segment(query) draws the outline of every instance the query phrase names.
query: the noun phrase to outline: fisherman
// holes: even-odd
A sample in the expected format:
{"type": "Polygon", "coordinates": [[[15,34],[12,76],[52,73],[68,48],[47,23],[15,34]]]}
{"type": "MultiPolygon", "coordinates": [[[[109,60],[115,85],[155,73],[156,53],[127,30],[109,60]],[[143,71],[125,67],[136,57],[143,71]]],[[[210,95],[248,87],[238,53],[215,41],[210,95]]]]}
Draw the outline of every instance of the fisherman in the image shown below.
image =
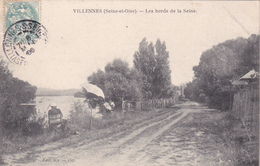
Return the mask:
{"type": "Polygon", "coordinates": [[[57,104],[55,103],[51,103],[50,106],[51,108],[48,112],[49,117],[51,115],[55,116],[53,115],[61,116],[62,119],[63,115],[60,109],[57,108],[57,104]]]}
{"type": "Polygon", "coordinates": [[[63,119],[62,120],[63,115],[60,109],[57,108],[57,104],[53,103],[51,104],[50,105],[51,109],[48,112],[49,124],[49,128],[52,125],[57,125],[57,127],[59,127],[58,125],[61,124],[61,126],[60,126],[63,131],[67,126],[67,120],[63,119]]]}

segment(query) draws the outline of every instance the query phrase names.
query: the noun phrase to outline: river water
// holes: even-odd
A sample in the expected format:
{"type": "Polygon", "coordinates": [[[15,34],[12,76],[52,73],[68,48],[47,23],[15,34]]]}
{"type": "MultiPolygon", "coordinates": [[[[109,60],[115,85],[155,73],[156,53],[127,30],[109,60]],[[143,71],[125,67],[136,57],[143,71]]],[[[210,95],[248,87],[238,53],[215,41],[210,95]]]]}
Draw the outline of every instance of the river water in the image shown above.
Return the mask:
{"type": "Polygon", "coordinates": [[[48,113],[48,111],[50,108],[49,104],[50,105],[52,103],[56,103],[58,108],[62,111],[64,118],[68,118],[69,114],[69,113],[74,102],[82,102],[86,99],[82,98],[76,98],[73,96],[37,96],[36,99],[36,104],[37,104],[36,108],[37,112],[44,113],[48,113]]]}

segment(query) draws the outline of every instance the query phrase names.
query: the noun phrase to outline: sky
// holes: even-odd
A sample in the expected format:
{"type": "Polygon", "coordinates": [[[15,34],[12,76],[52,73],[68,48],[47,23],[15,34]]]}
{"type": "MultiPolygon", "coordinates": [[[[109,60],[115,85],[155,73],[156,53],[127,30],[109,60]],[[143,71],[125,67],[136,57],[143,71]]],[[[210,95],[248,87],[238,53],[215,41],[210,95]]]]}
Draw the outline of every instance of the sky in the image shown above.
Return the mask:
{"type": "MultiPolygon", "coordinates": [[[[103,70],[106,64],[113,61],[113,59],[118,58],[126,61],[133,67],[133,56],[143,38],[146,37],[147,41],[155,43],[158,38],[162,41],[165,41],[169,55],[172,83],[176,86],[193,80],[193,67],[199,64],[201,54],[213,46],[230,39],[235,39],[238,37],[243,37],[247,38],[252,34],[259,34],[259,1],[249,1],[245,2],[241,1],[177,1],[123,1],[67,1],[48,1],[42,0],[40,14],[40,22],[48,31],[48,43],[44,46],[45,48],[33,54],[27,66],[21,66],[9,63],[9,68],[13,71],[13,75],[38,87],[60,89],[80,88],[81,84],[87,81],[87,77],[99,69],[103,70]],[[72,9],[115,9],[134,9],[144,11],[135,14],[129,13],[110,13],[106,14],[102,13],[74,13],[72,9]],[[170,9],[177,10],[187,9],[196,10],[196,13],[170,13],[170,9]],[[161,10],[166,9],[169,13],[145,13],[146,8],[148,10],[161,10]]],[[[5,56],[2,49],[1,54],[6,61],[8,61],[5,56]]],[[[1,37],[3,38],[3,30],[1,30],[1,37]]]]}

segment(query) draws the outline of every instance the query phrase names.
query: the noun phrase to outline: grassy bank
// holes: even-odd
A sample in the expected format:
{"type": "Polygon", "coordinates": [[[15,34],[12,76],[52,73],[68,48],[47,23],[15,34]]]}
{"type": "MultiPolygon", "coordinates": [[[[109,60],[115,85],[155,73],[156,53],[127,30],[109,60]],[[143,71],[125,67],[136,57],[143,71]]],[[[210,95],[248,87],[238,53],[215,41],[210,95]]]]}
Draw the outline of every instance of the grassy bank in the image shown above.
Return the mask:
{"type": "MultiPolygon", "coordinates": [[[[51,133],[46,129],[41,135],[28,136],[24,136],[23,134],[18,132],[8,136],[1,136],[1,142],[0,147],[2,154],[7,154],[19,152],[22,152],[30,148],[50,143],[60,140],[61,144],[58,146],[66,146],[85,139],[91,140],[98,139],[117,132],[124,130],[129,127],[131,127],[132,121],[140,121],[140,122],[144,119],[151,117],[159,112],[156,110],[152,110],[148,112],[144,111],[139,112],[137,111],[132,111],[124,113],[120,112],[113,112],[109,114],[105,114],[102,118],[91,118],[91,125],[90,122],[90,114],[82,109],[78,108],[77,114],[72,115],[72,117],[68,121],[68,125],[71,130],[76,132],[78,136],[68,139],[73,139],[74,141],[65,142],[67,137],[71,137],[72,133],[65,134],[51,133]]],[[[1,157],[0,162],[1,164],[1,157]]]]}
{"type": "MultiPolygon", "coordinates": [[[[259,161],[258,156],[258,140],[256,139],[250,141],[242,124],[239,120],[234,118],[229,112],[225,112],[211,111],[212,112],[205,113],[191,114],[186,117],[183,122],[178,125],[180,133],[178,137],[189,140],[192,142],[196,142],[197,146],[195,150],[198,155],[196,159],[200,165],[218,165],[222,165],[253,166],[258,166],[259,161]],[[251,147],[247,145],[255,145],[251,147]]],[[[175,132],[178,133],[178,131],[175,132]]]]}
{"type": "Polygon", "coordinates": [[[0,146],[0,148],[3,154],[9,153],[13,153],[25,150],[31,147],[42,145],[47,143],[56,141],[62,138],[65,138],[66,136],[55,133],[49,133],[47,131],[40,135],[30,136],[25,136],[21,133],[15,133],[11,136],[2,136],[1,140],[2,142],[0,146]]]}

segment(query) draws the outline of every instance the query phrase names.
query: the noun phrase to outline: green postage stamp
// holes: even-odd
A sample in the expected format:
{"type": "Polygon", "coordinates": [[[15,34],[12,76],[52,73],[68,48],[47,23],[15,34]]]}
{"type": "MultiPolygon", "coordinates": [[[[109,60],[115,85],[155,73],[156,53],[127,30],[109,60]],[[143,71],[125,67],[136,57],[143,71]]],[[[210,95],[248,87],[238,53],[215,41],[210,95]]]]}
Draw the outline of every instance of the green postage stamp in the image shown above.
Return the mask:
{"type": "Polygon", "coordinates": [[[47,41],[47,31],[44,26],[39,23],[40,19],[40,1],[33,0],[31,1],[23,1],[19,0],[11,1],[6,0],[4,3],[4,30],[5,32],[3,44],[3,49],[6,56],[9,61],[14,64],[21,65],[28,65],[29,59],[33,58],[35,54],[40,53],[42,49],[45,45],[47,41]]]}
{"type": "Polygon", "coordinates": [[[40,20],[40,1],[24,1],[18,0],[10,1],[6,0],[5,2],[4,0],[4,19],[5,27],[4,25],[5,31],[13,24],[19,21],[24,20],[33,20],[39,22],[40,20]]]}

